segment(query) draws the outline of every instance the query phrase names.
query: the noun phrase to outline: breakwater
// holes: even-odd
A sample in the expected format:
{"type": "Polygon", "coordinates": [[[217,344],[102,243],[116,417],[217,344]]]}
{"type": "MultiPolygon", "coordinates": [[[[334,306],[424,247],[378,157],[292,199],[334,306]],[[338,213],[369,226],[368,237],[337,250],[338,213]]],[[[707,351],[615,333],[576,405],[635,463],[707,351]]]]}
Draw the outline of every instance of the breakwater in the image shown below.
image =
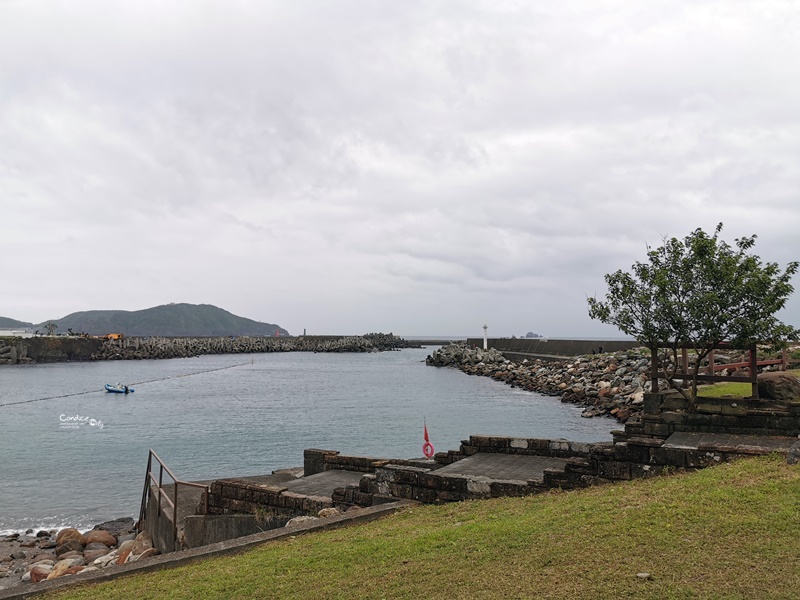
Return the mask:
{"type": "Polygon", "coordinates": [[[392,334],[371,333],[361,336],[244,337],[133,337],[114,340],[103,340],[94,338],[74,337],[0,338],[0,364],[16,364],[111,360],[132,360],[186,358],[212,354],[233,354],[287,352],[380,352],[420,346],[392,334]]]}
{"type": "MultiPolygon", "coordinates": [[[[628,350],[640,346],[638,342],[631,340],[581,340],[537,338],[488,338],[487,343],[488,348],[493,348],[502,352],[507,358],[519,362],[527,358],[551,358],[555,359],[573,356],[608,353],[628,350]]],[[[469,338],[466,343],[470,347],[483,348],[483,338],[469,338]]]]}
{"type": "Polygon", "coordinates": [[[648,376],[650,362],[649,351],[642,348],[630,348],[616,352],[572,357],[565,360],[525,359],[519,363],[510,360],[499,350],[490,347],[487,351],[461,344],[451,344],[436,351],[425,360],[427,365],[440,367],[444,366],[455,367],[468,374],[486,376],[519,388],[551,396],[559,396],[562,402],[569,402],[586,407],[581,416],[611,416],[624,423],[630,418],[641,414],[645,391],[649,393],[651,385],[648,376]]]}
{"type": "Polygon", "coordinates": [[[91,360],[92,355],[100,351],[104,344],[104,340],[93,338],[60,336],[56,337],[43,336],[30,338],[0,338],[0,365],[9,364],[21,364],[84,361],[91,360]]]}

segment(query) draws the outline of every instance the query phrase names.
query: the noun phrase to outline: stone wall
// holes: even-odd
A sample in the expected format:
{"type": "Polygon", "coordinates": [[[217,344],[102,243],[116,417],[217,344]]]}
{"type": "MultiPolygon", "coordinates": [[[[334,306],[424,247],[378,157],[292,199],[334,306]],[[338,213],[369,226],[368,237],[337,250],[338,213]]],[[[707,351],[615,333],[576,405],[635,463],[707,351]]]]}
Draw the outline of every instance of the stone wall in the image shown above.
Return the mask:
{"type": "Polygon", "coordinates": [[[445,456],[437,453],[435,460],[442,464],[450,464],[454,458],[470,456],[482,452],[487,452],[509,454],[543,456],[557,458],[567,458],[588,455],[593,444],[562,439],[520,438],[496,436],[471,435],[469,439],[461,442],[460,450],[455,453],[451,451],[445,456]]]}
{"type": "Polygon", "coordinates": [[[745,398],[705,398],[699,396],[695,410],[689,410],[687,401],[678,393],[665,394],[644,394],[644,412],[639,421],[634,421],[626,425],[626,431],[632,435],[665,438],[675,432],[697,432],[744,435],[781,436],[797,437],[800,433],[800,399],[780,401],[745,398]]]}
{"type": "MultiPolygon", "coordinates": [[[[315,515],[324,508],[333,507],[333,501],[329,498],[318,496],[304,496],[287,491],[287,487],[254,484],[242,480],[229,479],[213,481],[208,499],[208,513],[214,515],[243,513],[270,516],[274,519],[281,518],[288,520],[296,516],[315,515]]],[[[201,514],[205,498],[200,502],[201,514]]]]}
{"type": "Polygon", "coordinates": [[[304,477],[329,470],[344,470],[368,473],[372,473],[377,468],[389,463],[411,466],[426,466],[435,464],[433,460],[417,459],[394,459],[343,455],[339,452],[333,450],[305,449],[304,454],[304,477]]]}
{"type": "MultiPolygon", "coordinates": [[[[517,438],[496,436],[471,436],[469,440],[462,442],[460,450],[437,454],[435,464],[429,467],[405,465],[390,463],[376,469],[374,474],[365,475],[360,482],[359,491],[383,499],[388,497],[410,499],[425,503],[438,503],[509,496],[518,497],[534,494],[556,487],[562,487],[564,473],[558,469],[545,469],[543,481],[504,480],[436,472],[442,466],[481,452],[564,458],[587,459],[593,445],[560,439],[517,438]]],[[[344,501],[348,500],[346,491],[336,490],[344,501]]]]}

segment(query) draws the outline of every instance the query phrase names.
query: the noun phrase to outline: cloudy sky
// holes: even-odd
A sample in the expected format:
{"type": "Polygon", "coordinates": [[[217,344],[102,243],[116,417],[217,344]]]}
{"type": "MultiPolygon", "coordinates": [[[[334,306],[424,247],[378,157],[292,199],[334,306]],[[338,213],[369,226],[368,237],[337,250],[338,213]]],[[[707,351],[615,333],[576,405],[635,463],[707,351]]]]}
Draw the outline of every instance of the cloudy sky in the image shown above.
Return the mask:
{"type": "MultiPolygon", "coordinates": [[[[723,222],[725,240],[758,233],[757,255],[782,265],[800,258],[800,8],[793,0],[579,1],[293,0],[77,1],[0,0],[0,316],[35,322],[92,309],[137,310],[171,302],[210,303],[244,317],[280,324],[294,334],[389,332],[404,335],[481,335],[484,322],[495,337],[535,332],[552,337],[619,335],[615,328],[589,320],[585,297],[606,292],[602,275],[645,258],[646,245],[723,222]]],[[[782,319],[800,327],[800,280],[782,319]]]]}

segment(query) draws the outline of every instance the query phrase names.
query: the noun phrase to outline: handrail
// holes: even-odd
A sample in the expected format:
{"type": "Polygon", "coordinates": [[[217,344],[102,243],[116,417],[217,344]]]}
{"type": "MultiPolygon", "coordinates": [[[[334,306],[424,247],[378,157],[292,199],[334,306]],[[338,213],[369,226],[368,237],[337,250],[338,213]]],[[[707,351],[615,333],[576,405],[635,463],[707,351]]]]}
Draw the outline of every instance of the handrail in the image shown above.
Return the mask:
{"type": "Polygon", "coordinates": [[[178,479],[159,456],[151,449],[149,449],[147,466],[141,504],[139,521],[137,527],[140,532],[143,528],[148,505],[154,486],[157,496],[156,519],[161,514],[162,506],[162,500],[166,502],[172,510],[173,545],[177,545],[178,532],[177,527],[178,503],[178,489],[180,485],[204,489],[205,513],[208,514],[208,500],[210,489],[208,485],[185,481],[178,479]],[[165,472],[173,483],[173,496],[171,499],[164,488],[163,476],[165,472]],[[153,458],[159,465],[158,479],[154,474],[153,458]]]}

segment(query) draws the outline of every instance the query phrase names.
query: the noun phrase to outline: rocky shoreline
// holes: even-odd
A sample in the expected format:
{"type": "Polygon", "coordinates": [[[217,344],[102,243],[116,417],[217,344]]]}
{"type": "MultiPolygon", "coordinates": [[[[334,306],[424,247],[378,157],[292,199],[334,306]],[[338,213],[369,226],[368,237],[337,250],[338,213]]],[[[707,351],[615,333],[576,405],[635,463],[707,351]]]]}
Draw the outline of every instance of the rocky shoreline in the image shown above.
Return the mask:
{"type": "Polygon", "coordinates": [[[585,406],[582,417],[607,416],[613,417],[622,423],[641,415],[644,393],[650,391],[651,383],[648,377],[650,354],[646,348],[638,348],[612,353],[576,357],[565,360],[552,361],[539,359],[527,360],[517,363],[506,359],[501,352],[494,349],[484,350],[470,348],[463,344],[451,344],[441,348],[426,358],[426,365],[440,367],[454,367],[470,375],[487,376],[515,387],[549,396],[559,396],[562,402],[585,406]]]}
{"type": "Polygon", "coordinates": [[[42,530],[35,532],[30,529],[24,534],[14,533],[0,538],[0,590],[29,582],[34,583],[83,572],[95,571],[140,560],[158,554],[147,532],[136,534],[133,518],[122,518],[103,523],[84,533],[72,528],[58,530],[42,530]]]}
{"type": "MultiPolygon", "coordinates": [[[[73,527],[59,530],[27,530],[24,534],[16,533],[0,537],[0,592],[16,586],[50,580],[74,574],[104,570],[139,561],[160,554],[148,532],[136,533],[133,518],[122,518],[96,525],[93,529],[82,533],[73,527]]],[[[343,511],[330,507],[321,509],[316,516],[298,516],[288,520],[280,527],[290,527],[340,515],[343,511]]],[[[362,508],[353,506],[347,512],[358,512],[362,508]]]]}

